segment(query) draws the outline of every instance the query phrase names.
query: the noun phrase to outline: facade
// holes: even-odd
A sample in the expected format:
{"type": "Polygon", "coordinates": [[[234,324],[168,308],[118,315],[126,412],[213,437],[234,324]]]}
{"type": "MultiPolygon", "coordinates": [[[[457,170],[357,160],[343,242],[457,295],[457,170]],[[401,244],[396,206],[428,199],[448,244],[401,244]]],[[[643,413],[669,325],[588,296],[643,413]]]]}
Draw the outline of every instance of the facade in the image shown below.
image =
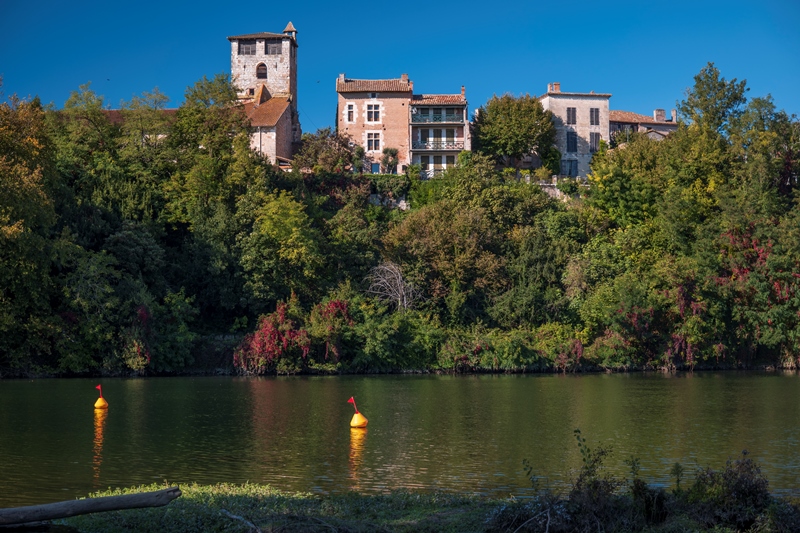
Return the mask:
{"type": "Polygon", "coordinates": [[[300,142],[301,130],[297,108],[297,31],[290,21],[282,33],[261,32],[227,37],[231,44],[231,77],[251,124],[251,147],[269,157],[274,163],[292,158],[293,143],[300,142]]]}
{"type": "Polygon", "coordinates": [[[648,116],[626,111],[619,111],[613,110],[609,112],[609,119],[610,135],[614,137],[623,136],[622,138],[617,138],[617,142],[624,142],[624,138],[624,134],[634,132],[641,132],[645,133],[650,137],[657,140],[661,140],[672,132],[678,129],[676,109],[672,109],[670,119],[666,118],[666,113],[664,109],[655,109],[652,118],[648,116]]]}
{"type": "Polygon", "coordinates": [[[545,110],[549,110],[553,113],[556,127],[556,146],[561,154],[561,175],[575,177],[586,177],[590,171],[590,163],[594,153],[599,150],[601,141],[609,142],[609,101],[612,94],[604,93],[573,93],[561,92],[560,83],[549,83],[547,92],[539,98],[545,110]]]}
{"type": "Polygon", "coordinates": [[[459,152],[470,149],[467,104],[463,86],[460,94],[442,95],[413,94],[413,83],[405,73],[399,79],[370,80],[348,79],[341,73],[336,82],[337,98],[337,131],[365,149],[365,157],[368,171],[381,172],[380,163],[385,147],[398,149],[398,170],[403,171],[409,164],[420,164],[424,176],[430,177],[455,164],[459,152]]]}

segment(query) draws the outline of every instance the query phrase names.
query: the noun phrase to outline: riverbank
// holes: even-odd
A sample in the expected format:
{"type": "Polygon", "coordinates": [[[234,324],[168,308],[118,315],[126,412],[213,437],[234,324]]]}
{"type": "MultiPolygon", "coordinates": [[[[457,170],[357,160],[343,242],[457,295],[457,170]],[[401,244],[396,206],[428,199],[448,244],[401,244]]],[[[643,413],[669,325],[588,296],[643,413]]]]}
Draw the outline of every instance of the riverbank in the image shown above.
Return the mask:
{"type": "MultiPolygon", "coordinates": [[[[560,495],[547,492],[526,500],[487,498],[472,495],[399,491],[383,495],[342,494],[320,495],[285,492],[264,485],[250,484],[186,485],[181,487],[183,495],[165,507],[101,513],[62,520],[57,523],[84,533],[126,531],[194,532],[200,531],[363,532],[512,532],[629,531],[658,532],[697,531],[734,532],[797,531],[800,526],[800,508],[794,503],[765,493],[766,484],[746,458],[730,464],[721,472],[699,477],[689,489],[667,491],[637,482],[625,487],[619,486],[619,481],[606,477],[587,477],[585,468],[568,494],[560,495]]],[[[102,492],[93,496],[117,495],[154,490],[164,487],[153,485],[124,490],[102,492]]]]}

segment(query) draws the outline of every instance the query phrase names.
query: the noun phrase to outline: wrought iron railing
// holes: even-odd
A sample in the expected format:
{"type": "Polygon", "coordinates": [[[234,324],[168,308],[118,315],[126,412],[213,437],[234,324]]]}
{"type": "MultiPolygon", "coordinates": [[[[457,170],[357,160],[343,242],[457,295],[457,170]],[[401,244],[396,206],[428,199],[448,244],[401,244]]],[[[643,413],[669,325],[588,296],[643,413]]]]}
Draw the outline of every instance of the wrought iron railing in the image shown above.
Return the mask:
{"type": "Polygon", "coordinates": [[[417,113],[411,115],[412,119],[412,123],[463,123],[464,121],[463,114],[423,114],[417,113]]]}
{"type": "Polygon", "coordinates": [[[417,150],[464,150],[464,141],[448,140],[445,141],[430,141],[424,142],[416,141],[412,142],[412,149],[417,150]]]}
{"type": "Polygon", "coordinates": [[[430,179],[439,176],[447,169],[443,168],[430,168],[425,170],[421,170],[420,175],[421,179],[430,179]]]}

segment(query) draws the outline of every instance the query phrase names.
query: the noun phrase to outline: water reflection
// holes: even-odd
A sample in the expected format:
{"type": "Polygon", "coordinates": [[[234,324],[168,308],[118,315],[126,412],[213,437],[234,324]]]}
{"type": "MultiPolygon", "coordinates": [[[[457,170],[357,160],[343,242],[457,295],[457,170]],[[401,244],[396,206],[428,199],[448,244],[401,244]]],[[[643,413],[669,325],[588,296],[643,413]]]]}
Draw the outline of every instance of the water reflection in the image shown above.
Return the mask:
{"type": "Polygon", "coordinates": [[[99,488],[100,484],[100,469],[103,459],[103,446],[106,421],[108,414],[108,409],[94,409],[94,428],[93,451],[92,467],[93,473],[93,488],[99,488]]]}
{"type": "Polygon", "coordinates": [[[364,459],[363,455],[365,450],[366,444],[367,428],[350,428],[350,435],[349,470],[350,490],[360,490],[360,479],[359,475],[364,459]]]}

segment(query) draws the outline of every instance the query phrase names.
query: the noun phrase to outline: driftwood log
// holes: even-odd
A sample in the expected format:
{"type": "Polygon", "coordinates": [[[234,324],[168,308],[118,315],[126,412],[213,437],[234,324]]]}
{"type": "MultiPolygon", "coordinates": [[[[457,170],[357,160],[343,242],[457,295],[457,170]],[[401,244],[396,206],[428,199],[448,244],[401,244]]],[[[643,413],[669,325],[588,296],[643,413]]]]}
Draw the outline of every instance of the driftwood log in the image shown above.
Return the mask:
{"type": "Polygon", "coordinates": [[[78,515],[109,511],[163,506],[182,495],[179,487],[172,487],[157,491],[125,495],[93,498],[14,508],[0,509],[0,526],[25,524],[69,517],[78,515]]]}

